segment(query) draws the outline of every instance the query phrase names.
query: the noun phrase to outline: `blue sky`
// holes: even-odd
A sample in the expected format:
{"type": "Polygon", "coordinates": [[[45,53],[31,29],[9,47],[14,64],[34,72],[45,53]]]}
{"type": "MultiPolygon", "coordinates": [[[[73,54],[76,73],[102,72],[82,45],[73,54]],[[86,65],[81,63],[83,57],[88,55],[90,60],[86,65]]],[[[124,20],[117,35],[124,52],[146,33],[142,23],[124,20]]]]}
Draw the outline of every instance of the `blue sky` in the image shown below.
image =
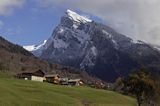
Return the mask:
{"type": "Polygon", "coordinates": [[[60,21],[60,17],[65,13],[66,9],[70,9],[75,11],[81,14],[90,15],[92,20],[98,21],[111,27],[120,33],[121,33],[136,40],[140,40],[145,41],[151,43],[160,45],[160,13],[159,15],[160,7],[160,0],[0,0],[0,35],[12,42],[22,45],[38,44],[42,42],[50,37],[52,33],[54,28],[57,26],[60,21]]]}
{"type": "Polygon", "coordinates": [[[32,2],[27,2],[22,8],[18,9],[17,9],[10,15],[4,16],[0,16],[0,20],[4,23],[3,27],[0,30],[0,34],[4,37],[10,41],[21,45],[36,44],[42,42],[44,41],[42,40],[48,39],[51,35],[54,28],[59,22],[60,21],[60,17],[65,13],[62,12],[64,12],[63,10],[59,11],[60,10],[55,10],[49,11],[49,10],[36,7],[36,5],[31,3],[32,2]]]}

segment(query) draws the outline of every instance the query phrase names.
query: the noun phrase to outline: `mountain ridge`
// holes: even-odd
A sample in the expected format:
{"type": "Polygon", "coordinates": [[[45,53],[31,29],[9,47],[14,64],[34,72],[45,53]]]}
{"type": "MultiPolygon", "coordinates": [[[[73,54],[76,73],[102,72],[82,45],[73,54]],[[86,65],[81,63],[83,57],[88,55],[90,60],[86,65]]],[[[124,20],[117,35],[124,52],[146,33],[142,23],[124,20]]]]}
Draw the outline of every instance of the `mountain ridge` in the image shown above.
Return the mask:
{"type": "Polygon", "coordinates": [[[33,54],[26,50],[22,47],[16,44],[14,44],[8,41],[2,37],[0,35],[0,70],[11,71],[12,74],[13,72],[13,74],[25,71],[27,71],[31,72],[36,71],[40,69],[45,71],[48,72],[46,71],[51,71],[52,69],[50,68],[50,64],[44,61],[39,59],[33,55],[33,54]]]}

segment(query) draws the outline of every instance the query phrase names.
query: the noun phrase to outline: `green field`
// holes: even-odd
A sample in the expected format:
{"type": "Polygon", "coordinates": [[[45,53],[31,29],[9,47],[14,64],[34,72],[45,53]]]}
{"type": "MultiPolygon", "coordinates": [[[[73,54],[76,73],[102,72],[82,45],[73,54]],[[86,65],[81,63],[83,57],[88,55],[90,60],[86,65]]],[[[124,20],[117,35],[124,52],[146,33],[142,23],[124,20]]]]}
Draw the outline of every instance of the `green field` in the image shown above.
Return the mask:
{"type": "Polygon", "coordinates": [[[120,94],[114,92],[102,90],[93,89],[88,87],[70,87],[54,85],[46,83],[37,82],[20,80],[7,78],[0,78],[0,106],[136,106],[136,100],[130,97],[124,96],[120,94]]]}

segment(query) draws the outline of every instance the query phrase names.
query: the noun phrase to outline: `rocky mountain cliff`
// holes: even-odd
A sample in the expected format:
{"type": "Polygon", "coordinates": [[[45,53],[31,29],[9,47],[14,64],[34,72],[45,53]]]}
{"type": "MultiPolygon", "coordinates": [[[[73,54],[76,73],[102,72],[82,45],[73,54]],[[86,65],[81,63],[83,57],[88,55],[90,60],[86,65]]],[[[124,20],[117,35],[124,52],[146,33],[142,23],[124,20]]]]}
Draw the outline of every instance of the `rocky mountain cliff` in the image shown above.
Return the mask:
{"type": "Polygon", "coordinates": [[[87,72],[100,78],[107,81],[114,81],[117,77],[122,76],[126,76],[132,71],[136,69],[141,67],[145,67],[154,72],[159,74],[160,64],[160,53],[157,49],[150,45],[144,42],[140,41],[134,41],[130,38],[117,32],[113,29],[105,25],[98,23],[76,13],[70,10],[67,10],[65,15],[61,19],[60,23],[54,30],[52,35],[46,42],[40,50],[38,55],[34,52],[37,56],[50,62],[56,63],[77,68],[82,70],[86,70],[87,72]]]}

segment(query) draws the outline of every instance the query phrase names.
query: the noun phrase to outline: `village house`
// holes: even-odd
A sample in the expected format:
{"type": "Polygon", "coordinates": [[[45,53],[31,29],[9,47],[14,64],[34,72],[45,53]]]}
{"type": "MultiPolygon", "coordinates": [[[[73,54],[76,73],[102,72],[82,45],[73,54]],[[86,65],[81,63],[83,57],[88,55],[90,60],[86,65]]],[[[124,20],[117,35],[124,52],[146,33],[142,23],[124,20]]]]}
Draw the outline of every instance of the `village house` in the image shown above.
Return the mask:
{"type": "Polygon", "coordinates": [[[46,74],[45,77],[45,81],[50,83],[59,84],[60,82],[60,76],[57,74],[46,74]]]}
{"type": "Polygon", "coordinates": [[[83,85],[83,81],[80,79],[69,79],[68,81],[68,85],[75,86],[79,86],[83,85]]]}
{"type": "Polygon", "coordinates": [[[45,73],[41,70],[39,70],[35,72],[25,72],[17,74],[17,77],[20,79],[29,80],[43,82],[44,81],[44,77],[45,73]]]}
{"type": "Polygon", "coordinates": [[[60,78],[60,84],[63,85],[68,85],[68,80],[70,79],[66,78],[60,78]]]}

